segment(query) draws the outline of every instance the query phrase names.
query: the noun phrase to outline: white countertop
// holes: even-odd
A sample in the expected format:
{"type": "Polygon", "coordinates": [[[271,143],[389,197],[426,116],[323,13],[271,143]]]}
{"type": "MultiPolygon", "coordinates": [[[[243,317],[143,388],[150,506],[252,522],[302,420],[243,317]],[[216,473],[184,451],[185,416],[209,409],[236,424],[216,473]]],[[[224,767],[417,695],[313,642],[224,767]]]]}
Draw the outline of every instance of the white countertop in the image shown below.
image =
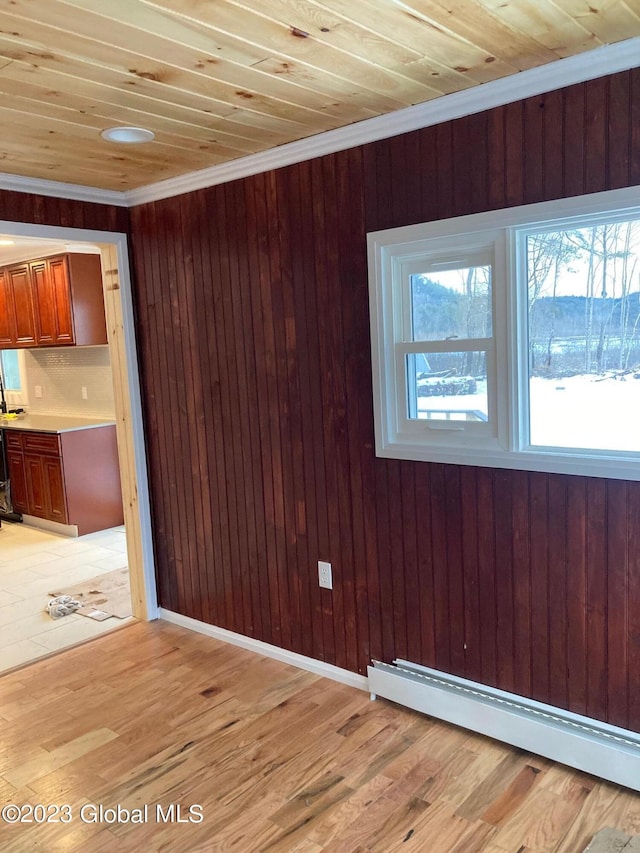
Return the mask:
{"type": "Polygon", "coordinates": [[[115,421],[103,418],[93,418],[79,416],[28,414],[14,419],[7,420],[0,417],[0,428],[26,430],[53,433],[59,433],[113,425],[115,421]]]}

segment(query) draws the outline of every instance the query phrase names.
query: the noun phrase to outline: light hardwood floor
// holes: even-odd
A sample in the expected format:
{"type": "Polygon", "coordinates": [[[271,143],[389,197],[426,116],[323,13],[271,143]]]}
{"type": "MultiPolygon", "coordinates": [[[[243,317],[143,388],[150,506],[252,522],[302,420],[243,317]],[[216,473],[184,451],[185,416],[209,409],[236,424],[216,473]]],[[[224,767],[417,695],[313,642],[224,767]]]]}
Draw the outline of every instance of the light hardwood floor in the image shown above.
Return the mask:
{"type": "Polygon", "coordinates": [[[579,853],[601,827],[616,826],[631,834],[640,832],[640,795],[379,700],[371,703],[367,694],[162,622],[129,627],[0,677],[0,799],[1,803],[69,804],[74,819],[68,824],[0,825],[0,851],[18,853],[29,850],[86,852],[219,851],[297,853],[393,853],[579,853]],[[130,810],[149,805],[147,824],[92,822],[95,805],[114,809],[117,804],[130,810]],[[158,823],[155,803],[167,810],[170,804],[180,804],[182,820],[188,820],[188,807],[202,806],[202,823],[158,823]]]}
{"type": "Polygon", "coordinates": [[[124,526],[75,538],[65,537],[21,524],[3,523],[0,529],[0,672],[47,655],[120,626],[122,621],[112,618],[99,622],[77,614],[72,614],[54,621],[44,610],[52,592],[90,580],[95,577],[127,565],[127,550],[124,526]]]}

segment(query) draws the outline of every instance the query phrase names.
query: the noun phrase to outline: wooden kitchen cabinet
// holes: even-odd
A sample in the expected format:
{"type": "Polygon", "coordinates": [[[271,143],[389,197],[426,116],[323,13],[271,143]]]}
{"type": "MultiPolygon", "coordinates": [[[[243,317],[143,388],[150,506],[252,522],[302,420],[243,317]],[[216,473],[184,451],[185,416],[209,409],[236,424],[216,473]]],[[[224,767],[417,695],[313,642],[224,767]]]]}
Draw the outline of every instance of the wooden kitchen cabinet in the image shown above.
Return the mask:
{"type": "Polygon", "coordinates": [[[4,269],[0,269],[0,348],[9,348],[15,346],[16,332],[15,311],[14,306],[13,291],[9,277],[4,269]]]}
{"type": "Polygon", "coordinates": [[[14,511],[23,514],[28,512],[28,499],[26,481],[24,457],[21,451],[8,450],[7,455],[11,492],[11,497],[14,511]]]}
{"type": "Polygon", "coordinates": [[[64,524],[77,526],[79,535],[123,524],[123,513],[115,429],[114,424],[54,434],[16,429],[4,429],[14,509],[24,514],[64,524]]]}
{"type": "Polygon", "coordinates": [[[0,348],[102,345],[107,343],[107,337],[100,255],[69,253],[0,268],[0,311],[5,304],[10,311],[0,323],[0,348]]]}
{"type": "Polygon", "coordinates": [[[33,347],[36,343],[36,332],[30,270],[30,264],[22,264],[17,266],[9,267],[6,271],[9,281],[9,286],[12,290],[15,324],[15,340],[12,346],[16,348],[25,347],[33,347]]]}

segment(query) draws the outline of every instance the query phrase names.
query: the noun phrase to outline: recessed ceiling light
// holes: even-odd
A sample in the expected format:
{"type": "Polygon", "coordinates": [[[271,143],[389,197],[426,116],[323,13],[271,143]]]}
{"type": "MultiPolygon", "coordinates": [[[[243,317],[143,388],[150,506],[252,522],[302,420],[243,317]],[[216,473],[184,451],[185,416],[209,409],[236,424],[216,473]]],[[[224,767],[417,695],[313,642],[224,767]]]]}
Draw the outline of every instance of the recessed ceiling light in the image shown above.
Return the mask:
{"type": "Polygon", "coordinates": [[[0,246],[11,246],[15,244],[15,241],[12,239],[4,238],[0,238],[0,246]]]}
{"type": "Polygon", "coordinates": [[[101,133],[102,138],[112,142],[129,144],[153,141],[155,134],[147,129],[136,127],[114,127],[103,130],[101,133]]]}

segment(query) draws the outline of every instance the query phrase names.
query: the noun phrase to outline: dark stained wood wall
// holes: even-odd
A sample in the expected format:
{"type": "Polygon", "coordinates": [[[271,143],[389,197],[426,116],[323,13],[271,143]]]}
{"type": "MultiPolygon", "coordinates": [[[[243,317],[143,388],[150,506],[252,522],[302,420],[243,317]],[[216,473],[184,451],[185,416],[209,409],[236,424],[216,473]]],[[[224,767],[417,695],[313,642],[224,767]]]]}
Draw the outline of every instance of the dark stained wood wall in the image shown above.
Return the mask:
{"type": "Polygon", "coordinates": [[[17,192],[0,189],[0,220],[33,224],[120,232],[129,233],[129,212],[127,208],[17,192]]]}
{"type": "Polygon", "coordinates": [[[362,673],[372,656],[387,661],[399,656],[623,726],[640,728],[640,483],[378,459],[374,454],[365,232],[372,230],[640,183],[640,71],[632,71],[251,178],[136,208],[132,213],[140,337],[160,594],[163,607],[362,673]],[[318,589],[316,560],[333,562],[334,592],[318,589]]]}

